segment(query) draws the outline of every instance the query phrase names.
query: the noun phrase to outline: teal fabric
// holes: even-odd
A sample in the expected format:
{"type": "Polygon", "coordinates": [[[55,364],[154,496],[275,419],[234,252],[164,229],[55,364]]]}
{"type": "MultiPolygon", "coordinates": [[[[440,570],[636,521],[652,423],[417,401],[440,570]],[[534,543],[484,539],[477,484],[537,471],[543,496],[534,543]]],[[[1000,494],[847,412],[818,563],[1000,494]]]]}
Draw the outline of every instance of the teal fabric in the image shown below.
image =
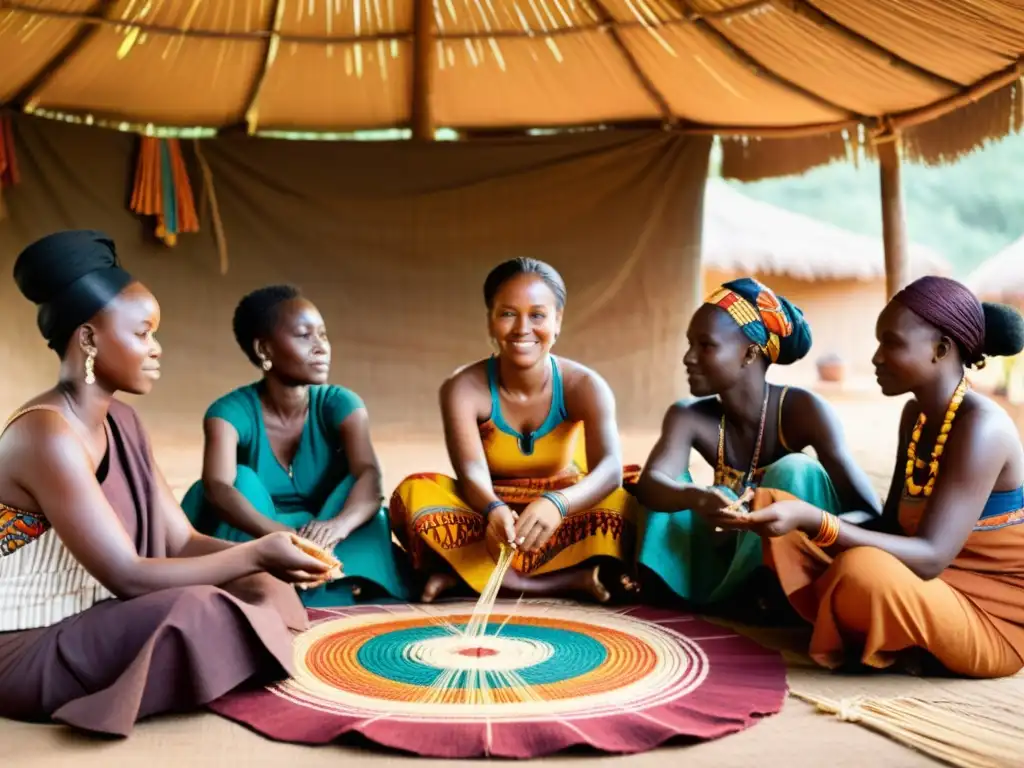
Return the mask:
{"type": "Polygon", "coordinates": [[[535,431],[524,435],[511,427],[504,418],[501,408],[499,386],[498,359],[493,355],[488,359],[487,370],[491,400],[491,421],[502,431],[516,438],[524,455],[532,455],[536,441],[544,437],[550,433],[569,417],[564,403],[564,394],[561,374],[554,356],[550,356],[552,375],[552,398],[548,414],[541,426],[535,431]]]}
{"type": "MultiPolygon", "coordinates": [[[[718,603],[734,595],[762,562],[761,538],[753,532],[744,531],[728,536],[716,534],[704,519],[690,510],[667,512],[643,510],[641,515],[638,560],[639,564],[659,577],[669,589],[679,597],[698,605],[708,605],[718,603]]],[[[803,453],[793,453],[767,467],[760,486],[785,491],[829,512],[841,512],[840,503],[831,481],[821,464],[803,453]]],[[[730,489],[719,486],[719,490],[731,498],[737,497],[730,489]]],[[[693,482],[687,471],[679,482],[693,482]]]]}
{"type": "MultiPolygon", "coordinates": [[[[340,432],[341,422],[364,404],[354,392],[332,385],[310,387],[309,413],[292,465],[292,477],[273,453],[265,429],[257,384],[253,384],[237,389],[214,402],[207,411],[206,418],[220,418],[232,424],[239,435],[235,488],[262,514],[296,530],[312,520],[330,520],[341,513],[356,478],[350,475],[340,432]]],[[[408,578],[395,553],[386,510],[382,510],[335,548],[335,554],[342,563],[346,578],[300,595],[306,605],[316,607],[348,605],[355,601],[351,591],[356,579],[374,583],[396,599],[409,599],[408,578]]],[[[181,505],[197,531],[229,541],[247,541],[251,537],[220,520],[206,502],[201,480],[191,486],[181,505]]]]}
{"type": "Polygon", "coordinates": [[[277,512],[305,512],[322,509],[328,498],[349,475],[349,468],[341,438],[340,425],[354,411],[365,406],[354,392],[335,385],[309,386],[309,412],[292,464],[292,477],[276,457],[267,438],[258,384],[251,384],[235,390],[220,398],[209,407],[204,418],[219,418],[231,424],[238,434],[237,464],[253,469],[272,498],[277,512]]]}

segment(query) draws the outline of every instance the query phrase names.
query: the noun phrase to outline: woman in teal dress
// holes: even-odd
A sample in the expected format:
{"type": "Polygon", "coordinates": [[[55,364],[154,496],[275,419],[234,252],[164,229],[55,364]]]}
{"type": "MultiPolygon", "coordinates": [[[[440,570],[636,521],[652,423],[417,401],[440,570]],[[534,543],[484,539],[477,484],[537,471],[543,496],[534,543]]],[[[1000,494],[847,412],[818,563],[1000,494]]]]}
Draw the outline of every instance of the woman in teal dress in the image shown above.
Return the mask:
{"type": "Polygon", "coordinates": [[[356,598],[408,598],[408,593],[382,502],[381,473],[371,441],[366,407],[356,393],[327,382],[331,353],[323,320],[316,307],[291,286],[271,286],[254,291],[242,299],[234,314],[234,334],[245,355],[264,372],[261,380],[231,391],[210,405],[204,420],[205,447],[202,479],[189,490],[181,504],[197,530],[225,540],[243,541],[281,530],[295,531],[333,552],[342,563],[345,578],[300,594],[307,606],[351,605],[356,598]]]}
{"type": "Polygon", "coordinates": [[[811,344],[811,331],[800,309],[752,278],[743,278],[721,285],[694,314],[687,332],[689,348],[683,358],[693,399],[671,405],[664,419],[661,436],[648,460],[635,492],[644,509],[638,559],[645,588],[663,586],[676,596],[700,607],[732,602],[762,564],[761,541],[752,531],[719,531],[720,511],[748,488],[764,487],[781,489],[835,514],[845,509],[867,510],[877,516],[881,505],[867,477],[852,458],[833,410],[821,399],[806,390],[767,384],[766,375],[769,364],[788,365],[806,356],[811,344]],[[715,469],[712,489],[693,484],[689,469],[691,452],[695,450],[715,469]],[[816,460],[802,451],[813,448],[816,460]]]}

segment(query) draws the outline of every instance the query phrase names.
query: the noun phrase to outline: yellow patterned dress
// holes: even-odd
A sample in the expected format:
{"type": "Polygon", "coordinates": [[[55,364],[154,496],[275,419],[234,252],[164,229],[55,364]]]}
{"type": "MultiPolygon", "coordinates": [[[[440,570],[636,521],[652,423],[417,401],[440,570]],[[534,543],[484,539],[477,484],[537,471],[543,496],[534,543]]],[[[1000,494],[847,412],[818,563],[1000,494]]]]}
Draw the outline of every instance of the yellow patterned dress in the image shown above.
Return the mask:
{"type": "MultiPolygon", "coordinates": [[[[588,473],[582,422],[568,421],[559,366],[552,356],[552,401],[548,416],[537,432],[523,435],[510,427],[502,416],[498,390],[496,357],[488,361],[488,377],[492,403],[490,419],[478,425],[496,495],[518,512],[546,491],[566,489],[580,481],[588,473]]],[[[431,568],[430,550],[443,560],[476,592],[482,591],[496,564],[485,544],[486,518],[461,499],[456,479],[432,472],[409,476],[396,488],[390,503],[391,528],[410,555],[414,568],[420,571],[431,568]]],[[[618,488],[590,509],[573,510],[542,549],[534,553],[517,552],[511,566],[523,575],[542,575],[577,566],[594,557],[608,557],[629,561],[635,548],[637,504],[625,488],[618,488]]],[[[624,469],[625,483],[637,482],[639,467],[631,466],[624,469]]]]}

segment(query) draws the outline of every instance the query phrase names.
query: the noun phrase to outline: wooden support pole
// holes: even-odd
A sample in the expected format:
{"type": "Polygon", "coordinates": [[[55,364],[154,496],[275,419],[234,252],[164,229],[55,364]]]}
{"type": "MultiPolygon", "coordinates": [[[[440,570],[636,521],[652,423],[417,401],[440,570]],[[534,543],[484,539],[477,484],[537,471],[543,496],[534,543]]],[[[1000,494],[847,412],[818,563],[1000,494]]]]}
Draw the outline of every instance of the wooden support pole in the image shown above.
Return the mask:
{"type": "Polygon", "coordinates": [[[431,107],[432,84],[434,79],[434,48],[436,44],[434,32],[434,0],[414,0],[413,35],[413,64],[411,94],[411,110],[412,138],[417,141],[434,141],[435,127],[431,107]]]}
{"type": "Polygon", "coordinates": [[[899,151],[899,134],[895,133],[880,139],[876,147],[880,165],[881,201],[886,278],[887,299],[891,299],[898,291],[908,283],[910,274],[901,179],[901,161],[899,151]]]}

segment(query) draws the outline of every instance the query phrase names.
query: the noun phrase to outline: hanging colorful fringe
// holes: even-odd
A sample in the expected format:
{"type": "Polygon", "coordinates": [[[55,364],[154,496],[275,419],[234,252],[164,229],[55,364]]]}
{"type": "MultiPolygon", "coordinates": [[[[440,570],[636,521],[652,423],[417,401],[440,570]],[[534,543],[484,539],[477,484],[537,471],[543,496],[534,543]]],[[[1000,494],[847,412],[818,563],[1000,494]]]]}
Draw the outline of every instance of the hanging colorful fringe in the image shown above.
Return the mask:
{"type": "Polygon", "coordinates": [[[5,218],[6,208],[3,203],[3,190],[18,183],[20,178],[15,154],[13,128],[13,122],[10,114],[0,114],[0,219],[5,218]]]}
{"type": "Polygon", "coordinates": [[[169,246],[175,246],[178,233],[193,233],[199,230],[198,218],[191,188],[178,140],[142,136],[131,203],[131,210],[141,215],[157,216],[156,236],[169,246]]]}

